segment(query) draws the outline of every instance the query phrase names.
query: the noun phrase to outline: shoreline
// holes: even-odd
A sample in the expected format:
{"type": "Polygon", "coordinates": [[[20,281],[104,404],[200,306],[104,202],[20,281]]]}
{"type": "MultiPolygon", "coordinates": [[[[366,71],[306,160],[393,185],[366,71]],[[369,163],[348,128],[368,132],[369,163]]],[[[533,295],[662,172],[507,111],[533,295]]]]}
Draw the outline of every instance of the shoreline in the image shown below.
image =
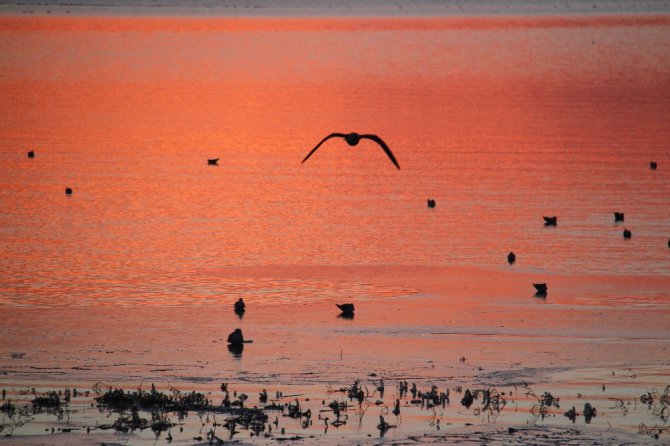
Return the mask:
{"type": "Polygon", "coordinates": [[[328,11],[317,10],[288,13],[282,9],[265,11],[254,14],[235,8],[212,11],[208,9],[185,9],[156,8],[147,10],[121,7],[117,8],[88,6],[77,9],[14,10],[0,6],[0,21],[17,22],[13,27],[19,27],[24,23],[39,24],[50,28],[67,29],[69,25],[78,30],[98,30],[103,22],[116,29],[138,31],[152,29],[158,25],[167,30],[177,30],[190,27],[202,31],[337,31],[456,30],[532,28],[571,28],[590,27],[667,26],[670,22],[670,8],[665,11],[623,12],[540,12],[536,13],[502,12],[497,14],[421,12],[395,14],[382,11],[348,11],[344,10],[328,11]]]}
{"type": "MultiPolygon", "coordinates": [[[[619,444],[658,445],[666,434],[663,430],[660,436],[661,440],[654,438],[656,430],[652,429],[648,433],[634,434],[611,428],[563,428],[551,426],[537,426],[519,425],[502,427],[494,424],[443,428],[441,433],[427,433],[399,438],[375,438],[371,436],[363,438],[342,437],[325,440],[321,437],[311,436],[278,436],[274,438],[259,440],[237,438],[223,442],[232,442],[236,444],[306,444],[317,439],[323,444],[355,444],[364,446],[390,442],[397,445],[434,444],[444,443],[466,445],[525,445],[529,444],[542,445],[569,444],[619,444]]],[[[57,433],[51,434],[20,437],[8,437],[3,439],[3,444],[19,444],[23,446],[48,444],[53,446],[66,445],[85,445],[116,444],[120,441],[127,441],[126,437],[113,433],[98,433],[93,435],[84,433],[57,433]]],[[[210,443],[206,438],[183,439],[176,444],[190,444],[197,445],[220,444],[216,442],[210,443]]],[[[164,438],[158,437],[160,441],[167,442],[164,438]]]]}
{"type": "Polygon", "coordinates": [[[534,4],[521,1],[502,4],[494,1],[484,2],[466,0],[458,2],[423,1],[419,2],[404,0],[390,4],[381,0],[355,1],[336,1],[306,2],[299,0],[283,0],[268,2],[256,0],[215,1],[201,0],[185,2],[168,0],[135,2],[120,0],[102,0],[94,3],[64,2],[54,0],[30,1],[19,2],[1,2],[0,15],[6,14],[73,17],[88,16],[111,17],[135,16],[141,18],[155,16],[169,18],[178,17],[211,19],[216,18],[256,19],[273,18],[295,19],[306,18],[332,18],[353,19],[357,17],[365,19],[375,18],[398,19],[450,19],[454,20],[485,19],[489,23],[512,18],[533,20],[538,19],[555,20],[563,17],[565,21],[593,18],[620,20],[621,17],[648,17],[668,15],[670,10],[667,4],[661,1],[632,4],[628,2],[615,3],[602,1],[585,4],[534,4]]]}
{"type": "MultiPolygon", "coordinates": [[[[417,385],[419,402],[414,394],[399,396],[396,381],[386,380],[386,395],[374,389],[381,376],[366,376],[360,379],[360,388],[366,391],[359,401],[344,392],[351,384],[315,385],[310,386],[254,383],[241,381],[224,383],[219,390],[219,382],[201,383],[188,388],[185,382],[175,386],[165,383],[152,384],[147,380],[135,386],[118,386],[108,383],[98,383],[90,387],[78,386],[71,403],[65,406],[66,418],[55,409],[43,409],[13,426],[4,417],[3,433],[8,444],[65,444],[97,444],[108,441],[130,441],[134,444],[150,444],[169,435],[178,444],[207,444],[209,437],[204,433],[212,431],[218,438],[235,440],[247,444],[298,444],[317,440],[322,444],[332,445],[345,443],[370,444],[389,441],[399,444],[431,443],[449,441],[467,444],[485,441],[489,444],[541,444],[598,442],[611,443],[657,444],[670,434],[670,426],[652,414],[668,403],[662,387],[617,387],[617,380],[631,378],[622,375],[627,370],[618,370],[607,378],[604,370],[590,370],[591,375],[600,373],[608,381],[584,382],[580,388],[555,382],[551,384],[445,386],[432,384],[434,391],[445,394],[450,401],[432,406],[420,395],[430,389],[430,383],[421,382],[417,385]],[[131,410],[101,406],[95,400],[108,389],[125,389],[128,395],[142,389],[145,395],[180,392],[184,396],[192,391],[202,393],[213,405],[212,409],[192,411],[181,416],[167,410],[161,417],[172,427],[131,429],[124,433],[111,424],[129,414],[131,410]],[[225,421],[245,413],[241,406],[222,409],[219,405],[224,397],[233,401],[239,399],[248,410],[261,409],[268,416],[261,432],[254,435],[249,427],[232,431],[225,421]],[[347,406],[337,418],[343,425],[334,425],[333,411],[328,406],[333,400],[347,406]],[[500,399],[495,407],[485,404],[482,393],[486,388],[500,399]],[[583,412],[587,402],[598,411],[592,419],[585,420],[583,412]],[[377,424],[380,414],[391,427],[382,432],[377,424]],[[465,397],[471,388],[475,397],[472,406],[466,406],[465,397]],[[267,390],[268,403],[258,403],[258,392],[267,390]],[[577,418],[571,423],[567,416],[569,408],[576,408],[577,418]],[[304,416],[292,416],[290,406],[300,407],[304,416]],[[399,402],[399,416],[395,416],[391,410],[397,397],[399,402]],[[648,408],[643,401],[646,395],[655,395],[648,408]]],[[[12,399],[18,408],[53,390],[63,395],[63,387],[39,387],[35,389],[10,389],[7,399],[12,399]]],[[[152,418],[151,410],[140,407],[139,416],[148,420],[152,418]]],[[[655,373],[655,368],[640,368],[638,377],[655,373]]],[[[663,374],[670,376],[667,366],[663,374]]]]}

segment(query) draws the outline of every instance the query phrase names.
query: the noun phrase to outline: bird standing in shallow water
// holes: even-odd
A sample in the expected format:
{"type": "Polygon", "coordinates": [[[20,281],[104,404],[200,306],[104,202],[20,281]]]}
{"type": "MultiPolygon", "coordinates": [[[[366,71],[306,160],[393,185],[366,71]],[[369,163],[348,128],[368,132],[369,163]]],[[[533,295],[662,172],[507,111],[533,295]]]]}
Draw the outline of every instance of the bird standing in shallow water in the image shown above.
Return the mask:
{"type": "Polygon", "coordinates": [[[319,142],[307,155],[302,162],[303,163],[326,141],[331,138],[338,137],[344,138],[348,145],[353,147],[359,143],[361,139],[369,139],[379,144],[394,165],[399,169],[401,169],[394,155],[386,144],[379,136],[371,134],[363,134],[363,135],[353,132],[348,134],[335,132],[330,134],[319,142]]]}

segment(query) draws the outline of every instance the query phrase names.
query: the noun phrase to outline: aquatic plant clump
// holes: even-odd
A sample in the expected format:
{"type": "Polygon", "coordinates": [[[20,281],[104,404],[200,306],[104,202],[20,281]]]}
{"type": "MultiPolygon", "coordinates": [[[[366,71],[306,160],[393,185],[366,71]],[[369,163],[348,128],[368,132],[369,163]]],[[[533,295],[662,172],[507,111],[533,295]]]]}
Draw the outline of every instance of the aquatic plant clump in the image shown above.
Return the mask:
{"type": "Polygon", "coordinates": [[[174,388],[171,396],[158,391],[152,384],[151,391],[147,392],[140,389],[134,392],[126,392],[121,389],[110,389],[100,396],[95,398],[101,408],[105,408],[117,411],[127,410],[134,407],[135,408],[147,410],[159,409],[164,411],[177,412],[187,412],[193,410],[198,411],[211,410],[212,407],[208,399],[203,394],[194,392],[183,394],[174,388]]]}

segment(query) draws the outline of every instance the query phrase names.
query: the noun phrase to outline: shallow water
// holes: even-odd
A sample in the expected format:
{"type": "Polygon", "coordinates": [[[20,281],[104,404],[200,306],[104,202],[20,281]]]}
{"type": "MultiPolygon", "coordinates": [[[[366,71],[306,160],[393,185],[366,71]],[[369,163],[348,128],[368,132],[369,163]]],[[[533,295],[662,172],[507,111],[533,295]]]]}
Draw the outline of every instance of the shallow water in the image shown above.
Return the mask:
{"type": "MultiPolygon", "coordinates": [[[[667,382],[670,318],[670,164],[668,115],[670,111],[670,19],[661,15],[618,15],[332,18],[0,17],[0,64],[0,240],[0,364],[3,386],[15,389],[37,385],[154,382],[216,389],[220,381],[298,386],[317,393],[375,372],[389,380],[409,379],[449,386],[549,382],[574,400],[584,386],[576,369],[597,370],[584,379],[590,390],[609,368],[649,367],[646,379],[622,386],[616,395],[634,396],[667,382]],[[388,143],[402,167],[398,172],[377,146],[367,141],[352,149],[338,139],[327,142],[303,165],[301,160],[317,142],[332,131],[376,133],[388,143]],[[239,325],[253,341],[240,356],[227,352],[224,338],[239,325]],[[353,320],[338,319],[335,303],[354,301],[358,310],[353,320]],[[250,307],[242,320],[232,314],[231,305],[242,296],[250,307]],[[533,297],[532,281],[549,283],[547,299],[533,297]],[[542,215],[558,215],[558,227],[544,227],[542,215]],[[614,223],[613,211],[625,211],[625,223],[614,223]],[[517,264],[507,265],[506,254],[515,251],[517,264]],[[624,227],[634,232],[631,240],[622,239],[624,227]],[[426,208],[427,197],[438,201],[435,209],[426,208]],[[217,157],[220,166],[207,166],[206,159],[217,157]],[[550,373],[569,369],[567,377],[550,373]]],[[[634,419],[608,418],[632,429],[646,414],[634,419]]]]}

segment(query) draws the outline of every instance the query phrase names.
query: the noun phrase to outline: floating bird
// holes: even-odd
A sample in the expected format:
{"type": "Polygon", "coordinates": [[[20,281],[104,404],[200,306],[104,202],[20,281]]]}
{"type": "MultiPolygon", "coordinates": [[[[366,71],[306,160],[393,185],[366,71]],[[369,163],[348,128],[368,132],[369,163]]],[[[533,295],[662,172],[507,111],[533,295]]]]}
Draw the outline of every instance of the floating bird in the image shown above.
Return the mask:
{"type": "Polygon", "coordinates": [[[622,212],[614,212],[614,221],[617,222],[623,222],[624,220],[624,213],[622,212]]]}
{"type": "Polygon", "coordinates": [[[227,339],[228,344],[235,345],[241,345],[245,342],[241,329],[237,328],[231,333],[229,335],[227,339]]]}
{"type": "Polygon", "coordinates": [[[536,290],[536,294],[534,294],[538,297],[546,297],[547,293],[547,287],[546,283],[533,283],[533,287],[534,286],[536,290]]]}
{"type": "Polygon", "coordinates": [[[347,303],[343,304],[336,304],[337,307],[341,310],[342,314],[343,315],[347,316],[348,315],[353,315],[354,313],[354,304],[352,303],[347,303]]]}
{"type": "Polygon", "coordinates": [[[340,137],[345,139],[349,146],[355,146],[359,143],[361,139],[369,139],[379,144],[394,165],[399,169],[401,169],[394,155],[386,144],[379,136],[371,134],[364,134],[362,135],[354,132],[346,134],[334,132],[330,134],[318,143],[307,155],[302,162],[303,163],[327,140],[334,137],[340,137]]]}
{"type": "Polygon", "coordinates": [[[651,161],[650,163],[650,167],[652,170],[656,170],[657,168],[657,162],[655,161],[651,161]]]}
{"type": "Polygon", "coordinates": [[[632,236],[632,234],[630,230],[626,229],[624,229],[623,233],[623,237],[626,239],[630,239],[632,236]]]}
{"type": "Polygon", "coordinates": [[[218,167],[218,162],[219,158],[216,158],[212,159],[208,159],[207,162],[208,165],[217,165],[218,167]]]}
{"type": "Polygon", "coordinates": [[[429,199],[428,198],[427,203],[428,208],[435,208],[436,204],[435,200],[433,199],[429,199]]]}
{"type": "Polygon", "coordinates": [[[507,257],[508,263],[511,264],[515,263],[516,257],[516,255],[512,252],[510,252],[507,257]]]}
{"type": "Polygon", "coordinates": [[[73,191],[70,187],[66,187],[65,192],[66,195],[72,195],[73,191]]]}
{"type": "Polygon", "coordinates": [[[235,302],[234,306],[234,310],[237,312],[241,312],[245,311],[245,303],[242,298],[239,298],[238,301],[235,302]]]}
{"type": "Polygon", "coordinates": [[[32,150],[28,152],[27,155],[30,158],[34,158],[35,154],[33,150],[32,150]]]}
{"type": "Polygon", "coordinates": [[[234,307],[234,311],[238,316],[241,320],[245,312],[245,304],[242,298],[239,298],[239,300],[235,302],[234,307]]]}
{"type": "Polygon", "coordinates": [[[545,216],[543,217],[546,226],[556,226],[557,224],[557,218],[558,217],[554,216],[549,217],[545,216]]]}

